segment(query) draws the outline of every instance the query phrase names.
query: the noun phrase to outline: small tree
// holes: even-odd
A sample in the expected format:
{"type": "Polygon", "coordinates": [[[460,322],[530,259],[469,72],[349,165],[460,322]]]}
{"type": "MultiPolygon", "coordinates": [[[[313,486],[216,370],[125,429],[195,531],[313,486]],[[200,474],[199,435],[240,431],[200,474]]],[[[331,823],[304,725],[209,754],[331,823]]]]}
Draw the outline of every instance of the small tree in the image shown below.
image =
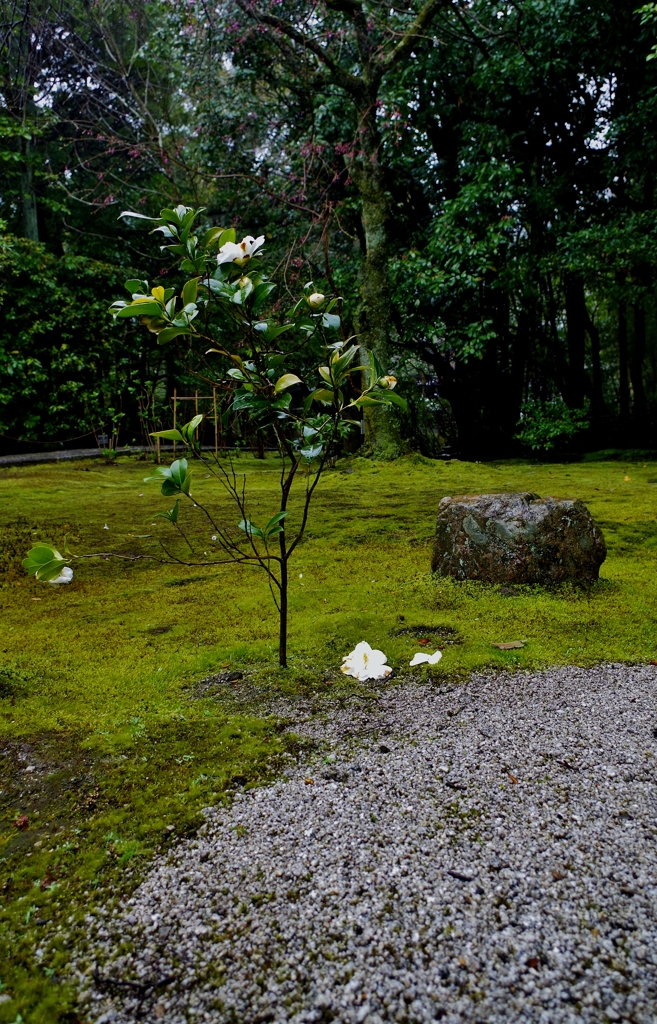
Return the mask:
{"type": "MultiPolygon", "coordinates": [[[[255,428],[273,435],[281,462],[279,507],[264,525],[258,526],[249,518],[245,475],[238,476],[233,462],[204,451],[198,439],[199,415],[182,427],[157,432],[152,435],[183,445],[187,456],[157,469],[152,479],[160,480],[162,496],[177,498],[172,509],[159,514],[179,530],[183,502],[197,507],[207,520],[223,556],[210,562],[177,558],[167,551],[160,560],[190,565],[234,563],[262,568],[279,615],[279,664],[287,666],[288,594],[289,561],[304,536],[314,491],[341,438],[355,423],[344,415],[348,410],[393,403],[405,408],[405,401],[394,392],[396,378],[386,374],[373,353],[366,353],[365,365],[354,365],[360,349],[354,338],[341,340],[337,297],[325,297],[309,283],[289,313],[279,316],[263,313],[276,286],[263,272],[261,259],[264,237],[247,237],[237,244],[234,229],[211,228],[199,235],[193,226],[202,211],[182,206],[162,211],[154,229],[165,235],[165,248],[180,259],[181,270],[189,277],[178,295],[174,288],[149,287],[146,281],[131,280],[125,283],[131,300],[114,302],[110,311],[115,318],[138,317],[161,345],[185,340],[198,351],[201,345],[205,368],[200,376],[212,385],[231,389],[233,411],[245,414],[255,428]],[[225,524],[191,492],[190,458],[201,463],[219,480],[241,516],[237,528],[225,524]],[[299,521],[288,531],[287,522],[291,493],[296,482],[301,480],[302,496],[299,521]],[[323,357],[309,384],[300,377],[318,356],[323,357]],[[352,373],[365,383],[359,394],[352,384],[352,373]]],[[[72,578],[71,561],[81,558],[106,557],[113,552],[73,555],[66,545],[64,556],[48,544],[37,544],[22,563],[29,573],[44,581],[63,584],[72,578]]],[[[118,556],[136,560],[155,556],[137,555],[118,556]]]]}

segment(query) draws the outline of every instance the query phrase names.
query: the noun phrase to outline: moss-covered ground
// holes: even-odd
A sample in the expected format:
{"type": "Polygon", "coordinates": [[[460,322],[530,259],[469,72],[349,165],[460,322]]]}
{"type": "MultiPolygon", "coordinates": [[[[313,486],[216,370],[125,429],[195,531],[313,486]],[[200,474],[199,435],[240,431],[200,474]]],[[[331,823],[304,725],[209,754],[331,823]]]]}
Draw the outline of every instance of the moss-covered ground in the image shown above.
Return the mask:
{"type": "MultiPolygon", "coordinates": [[[[27,578],[19,563],[33,540],[69,541],[73,550],[160,553],[159,538],[181,558],[188,549],[169,524],[153,515],[172,506],[155,485],[142,482],[149,466],[126,457],[109,466],[98,461],[0,470],[0,906],[0,992],[12,998],[0,1003],[0,1023],[51,1024],[79,1021],[66,972],[71,944],[84,944],[84,916],[92,902],[123,899],[138,879],[150,855],[196,827],[202,806],[228,798],[236,785],[258,785],[281,771],[297,747],[268,710],[269,697],[338,702],[360,689],[338,673],[341,657],[361,638],[384,650],[401,686],[420,638],[445,648],[442,662],[425,677],[433,686],[480,668],[537,668],[551,664],[657,660],[657,463],[593,461],[565,464],[434,462],[411,455],[388,465],[352,458],[328,472],[317,494],[305,540],[293,562],[289,670],[276,669],[276,619],[265,581],[257,571],[226,566],[215,569],[103,560],[78,563],[70,586],[56,587],[27,578]],[[436,505],[445,494],[508,490],[583,498],[604,532],[610,554],[592,590],[493,587],[433,578],[429,570],[436,505]],[[215,673],[239,672],[245,677],[204,692],[198,682],[215,673]],[[500,652],[494,642],[525,641],[524,648],[500,652]]],[[[278,464],[242,457],[238,465],[248,473],[252,520],[258,523],[277,511],[278,464]]],[[[235,524],[238,518],[202,467],[197,473],[193,494],[235,524]]],[[[214,549],[210,531],[192,508],[182,521],[187,537],[202,560],[214,549]]]]}

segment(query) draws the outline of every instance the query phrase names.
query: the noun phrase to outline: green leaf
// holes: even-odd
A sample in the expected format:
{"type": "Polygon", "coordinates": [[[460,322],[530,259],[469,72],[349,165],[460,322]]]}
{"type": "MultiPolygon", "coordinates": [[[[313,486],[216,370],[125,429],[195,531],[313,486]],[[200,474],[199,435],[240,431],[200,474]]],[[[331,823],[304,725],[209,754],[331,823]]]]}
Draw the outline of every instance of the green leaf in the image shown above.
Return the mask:
{"type": "Polygon", "coordinates": [[[183,307],[191,303],[195,303],[198,295],[198,286],[199,282],[197,278],[193,278],[185,283],[182,292],[183,307]]]}
{"type": "Polygon", "coordinates": [[[176,441],[185,441],[180,431],[174,428],[167,430],[155,432],[151,432],[149,436],[163,438],[161,439],[176,441]]]}
{"type": "Polygon", "coordinates": [[[191,443],[193,438],[194,433],[203,419],[203,415],[198,413],[195,417],[181,428],[185,440],[189,443],[191,443]]]}
{"type": "Polygon", "coordinates": [[[145,478],[145,482],[153,480],[160,480],[164,477],[161,488],[161,492],[163,496],[171,496],[181,491],[186,494],[189,494],[191,484],[192,474],[188,469],[188,464],[185,458],[179,460],[175,460],[170,467],[159,466],[154,475],[145,478]]]}
{"type": "Polygon", "coordinates": [[[351,403],[350,403],[352,407],[374,406],[384,404],[378,397],[376,399],[368,395],[362,395],[351,403]]]}
{"type": "Polygon", "coordinates": [[[61,559],[55,559],[37,570],[35,574],[38,581],[48,582],[57,578],[61,573],[62,569],[66,563],[64,559],[60,558],[61,559]]]}
{"type": "Polygon", "coordinates": [[[341,355],[336,351],[333,356],[331,362],[331,368],[335,377],[342,380],[350,364],[359,350],[358,346],[353,346],[341,355]]]}
{"type": "Polygon", "coordinates": [[[22,565],[27,571],[29,575],[35,575],[38,580],[46,582],[57,578],[66,562],[58,550],[49,545],[38,543],[28,553],[27,557],[22,561],[22,565]]]}
{"type": "Polygon", "coordinates": [[[319,388],[314,391],[311,396],[312,400],[322,402],[328,404],[333,404],[333,399],[334,397],[333,392],[326,389],[319,388]]]}
{"type": "Polygon", "coordinates": [[[208,248],[221,238],[224,233],[224,229],[214,226],[216,227],[209,228],[203,235],[201,239],[201,246],[204,248],[208,248]]]}
{"type": "Polygon", "coordinates": [[[400,395],[390,390],[381,393],[377,392],[377,398],[380,398],[384,402],[390,404],[394,404],[401,408],[403,411],[407,411],[408,405],[407,401],[400,395]]]}
{"type": "Polygon", "coordinates": [[[44,543],[37,543],[29,552],[26,558],[23,562],[23,567],[28,568],[26,563],[29,562],[38,568],[40,566],[46,564],[54,559],[59,559],[63,561],[61,554],[53,547],[44,543]]]}
{"type": "Polygon", "coordinates": [[[285,410],[289,409],[293,397],[289,394],[282,395],[271,402],[272,408],[279,410],[285,410]]]}
{"type": "Polygon", "coordinates": [[[228,242],[236,242],[236,232],[234,228],[228,228],[222,232],[219,238],[218,243],[218,247],[220,248],[228,242]]]}
{"type": "Polygon", "coordinates": [[[324,313],[322,317],[322,326],[327,329],[339,329],[341,321],[339,316],[336,314],[328,313],[324,313]]]}
{"type": "Polygon", "coordinates": [[[182,327],[170,326],[172,327],[167,327],[157,333],[157,341],[158,345],[165,344],[173,340],[180,335],[189,335],[194,333],[194,331],[188,327],[182,327]]]}
{"type": "Polygon", "coordinates": [[[289,323],[281,326],[271,325],[265,321],[261,321],[260,323],[255,324],[255,329],[263,333],[267,341],[272,341],[285,332],[297,326],[293,323],[289,323]]]}
{"type": "Polygon", "coordinates": [[[284,528],[281,524],[284,518],[288,515],[288,511],[281,511],[272,517],[264,527],[264,533],[265,537],[273,536],[282,532],[284,528]]]}
{"type": "Polygon", "coordinates": [[[163,311],[161,305],[153,300],[146,299],[144,300],[136,300],[119,310],[116,315],[120,318],[124,318],[138,316],[161,316],[163,311]]]}
{"type": "Polygon", "coordinates": [[[129,293],[133,294],[148,295],[149,291],[148,285],[148,281],[144,280],[131,279],[125,282],[125,287],[129,293]]]}
{"type": "Polygon", "coordinates": [[[276,284],[272,282],[263,282],[256,286],[253,293],[252,307],[254,312],[259,308],[272,291],[276,288],[276,284]]]}
{"type": "Polygon", "coordinates": [[[151,221],[157,221],[161,218],[157,217],[151,217],[138,213],[130,211],[122,211],[117,219],[121,219],[123,217],[129,217],[137,219],[141,219],[151,221]]]}
{"type": "Polygon", "coordinates": [[[181,489],[187,493],[189,489],[189,485],[191,474],[188,469],[188,463],[186,459],[182,458],[173,462],[169,468],[170,478],[181,489]]]}
{"type": "Polygon", "coordinates": [[[278,393],[295,384],[302,383],[301,379],[296,375],[292,373],[286,373],[277,380],[274,389],[275,393],[278,393]]]}
{"type": "Polygon", "coordinates": [[[173,508],[166,512],[160,512],[155,514],[154,518],[161,517],[174,524],[176,524],[178,520],[180,512],[180,498],[178,498],[173,508]]]}
{"type": "Polygon", "coordinates": [[[260,537],[260,539],[264,539],[263,531],[248,520],[241,520],[238,527],[250,536],[260,537]]]}

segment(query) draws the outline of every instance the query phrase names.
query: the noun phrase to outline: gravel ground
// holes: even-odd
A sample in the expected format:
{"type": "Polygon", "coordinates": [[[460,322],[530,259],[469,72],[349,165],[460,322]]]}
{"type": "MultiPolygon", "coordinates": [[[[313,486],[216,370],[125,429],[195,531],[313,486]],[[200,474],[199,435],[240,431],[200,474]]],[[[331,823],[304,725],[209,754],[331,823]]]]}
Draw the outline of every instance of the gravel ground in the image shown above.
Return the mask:
{"type": "Polygon", "coordinates": [[[118,915],[88,915],[90,950],[77,964],[86,1016],[97,1024],[138,1021],[277,1022],[494,1022],[657,1021],[657,668],[608,665],[589,670],[553,669],[540,674],[478,676],[459,687],[381,684],[378,701],[311,720],[296,729],[319,741],[320,749],[276,785],[239,795],[231,809],[210,809],[200,834],[154,864],[146,880],[118,915]],[[95,955],[103,980],[93,985],[87,973],[95,955]]]}

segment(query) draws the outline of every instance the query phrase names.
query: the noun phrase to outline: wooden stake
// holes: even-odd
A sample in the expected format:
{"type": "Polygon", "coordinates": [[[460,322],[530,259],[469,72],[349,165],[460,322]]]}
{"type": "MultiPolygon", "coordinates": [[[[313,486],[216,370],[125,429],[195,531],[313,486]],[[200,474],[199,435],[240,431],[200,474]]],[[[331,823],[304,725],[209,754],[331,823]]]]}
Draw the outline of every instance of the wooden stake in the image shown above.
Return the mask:
{"type": "MultiPolygon", "coordinates": [[[[175,431],[177,422],[177,387],[174,387],[173,404],[173,427],[175,431]]],[[[176,458],[176,442],[174,439],[173,445],[173,449],[174,459],[176,458]]]]}

